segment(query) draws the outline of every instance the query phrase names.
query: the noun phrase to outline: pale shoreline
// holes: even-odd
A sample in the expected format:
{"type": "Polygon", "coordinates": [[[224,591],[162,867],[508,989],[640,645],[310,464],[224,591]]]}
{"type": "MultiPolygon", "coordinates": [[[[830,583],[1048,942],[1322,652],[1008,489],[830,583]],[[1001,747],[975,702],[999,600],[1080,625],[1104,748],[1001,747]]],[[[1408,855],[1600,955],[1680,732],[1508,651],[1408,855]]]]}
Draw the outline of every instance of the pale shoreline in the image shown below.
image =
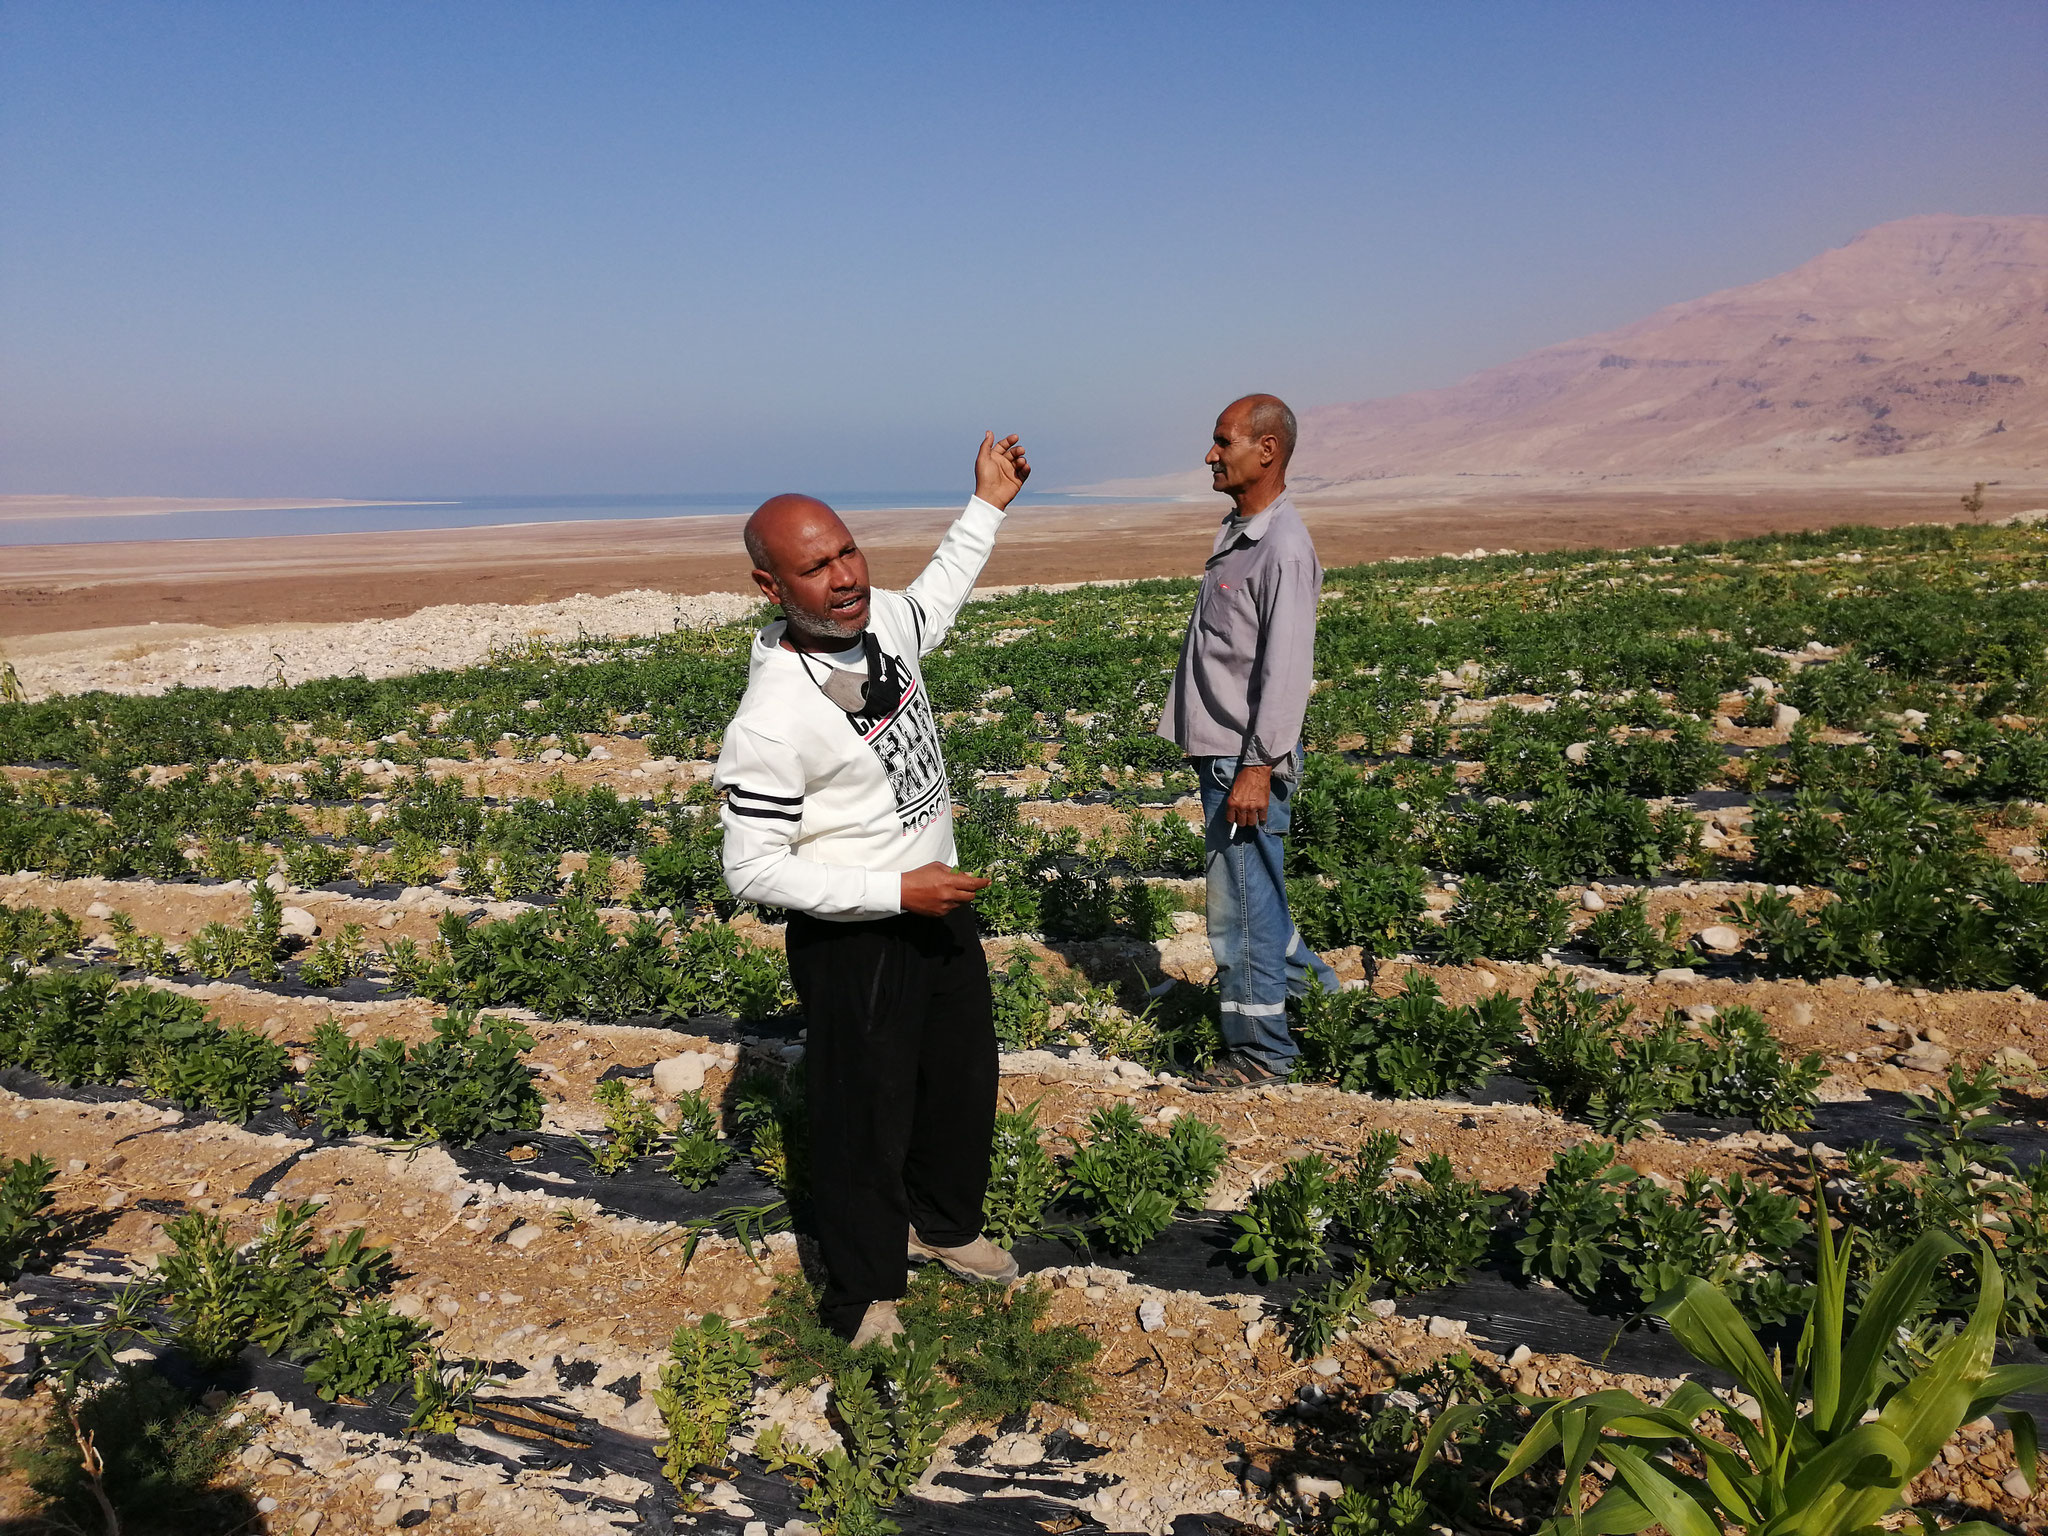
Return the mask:
{"type": "MultiPolygon", "coordinates": [[[[530,604],[648,589],[688,595],[748,590],[748,563],[739,546],[737,514],[706,513],[662,518],[514,523],[399,532],[306,534],[9,546],[0,561],[0,638],[160,624],[208,628],[390,618],[449,603],[530,604]]],[[[1920,483],[1900,484],[1671,484],[1544,490],[1499,485],[1389,486],[1374,496],[1305,493],[1297,498],[1326,566],[1485,548],[1529,551],[1676,543],[1861,523],[1891,525],[1958,520],[1957,488],[1920,483]]],[[[1209,498],[1023,508],[1009,517],[983,580],[991,585],[1192,575],[1200,571],[1225,502],[1209,498]]],[[[949,506],[848,512],[880,584],[899,585],[918,571],[956,510],[949,506]]],[[[1994,488],[1979,521],[2048,506],[2048,483],[1994,488]]]]}
{"type": "Polygon", "coordinates": [[[447,501],[401,501],[331,498],[188,498],[151,496],[97,497],[58,494],[0,493],[0,522],[143,517],[185,513],[291,511],[344,508],[438,506],[454,504],[447,501]]]}

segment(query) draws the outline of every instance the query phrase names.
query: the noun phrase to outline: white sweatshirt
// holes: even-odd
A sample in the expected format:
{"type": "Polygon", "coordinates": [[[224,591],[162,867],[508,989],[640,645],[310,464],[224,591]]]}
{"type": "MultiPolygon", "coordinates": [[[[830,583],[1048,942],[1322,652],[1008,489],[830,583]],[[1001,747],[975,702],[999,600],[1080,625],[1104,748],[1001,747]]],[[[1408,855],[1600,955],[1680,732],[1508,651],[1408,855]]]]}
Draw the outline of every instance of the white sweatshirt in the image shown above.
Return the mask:
{"type": "Polygon", "coordinates": [[[723,862],[727,883],[738,898],[838,921],[868,920],[900,913],[900,873],[937,861],[951,865],[955,858],[951,801],[937,727],[917,659],[940,645],[992,550],[1004,513],[976,496],[948,531],[926,569],[901,593],[871,590],[869,629],[908,683],[897,707],[879,720],[846,713],[819,687],[828,666],[867,677],[860,643],[841,653],[800,655],[782,645],[785,623],[779,619],[759,631],[751,649],[749,681],[735,717],[725,731],[713,783],[725,792],[723,862]]]}

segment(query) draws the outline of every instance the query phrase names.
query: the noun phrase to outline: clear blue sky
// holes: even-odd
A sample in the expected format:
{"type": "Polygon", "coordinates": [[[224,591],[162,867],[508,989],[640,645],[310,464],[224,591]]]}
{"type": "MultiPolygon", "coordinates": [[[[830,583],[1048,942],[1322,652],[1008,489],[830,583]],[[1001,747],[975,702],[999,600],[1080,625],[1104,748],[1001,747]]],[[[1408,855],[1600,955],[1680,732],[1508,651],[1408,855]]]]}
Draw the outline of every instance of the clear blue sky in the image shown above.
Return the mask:
{"type": "Polygon", "coordinates": [[[1047,486],[1185,467],[1223,400],[1258,387],[1308,406],[1422,388],[1674,301],[1780,272],[1880,221],[1924,212],[2048,213],[2048,4],[2022,3],[1378,4],[882,5],[0,2],[0,491],[334,495],[926,488],[961,481],[982,427],[1023,431],[1047,486]]]}

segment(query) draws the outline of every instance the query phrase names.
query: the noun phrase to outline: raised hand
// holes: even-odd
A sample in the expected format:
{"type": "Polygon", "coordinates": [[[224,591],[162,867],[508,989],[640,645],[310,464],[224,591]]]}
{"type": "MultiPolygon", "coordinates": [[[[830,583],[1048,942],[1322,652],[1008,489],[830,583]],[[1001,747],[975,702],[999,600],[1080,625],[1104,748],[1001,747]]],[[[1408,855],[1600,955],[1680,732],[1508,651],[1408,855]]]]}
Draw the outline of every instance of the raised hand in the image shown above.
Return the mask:
{"type": "Polygon", "coordinates": [[[998,442],[992,431],[985,434],[975,464],[975,496],[1000,509],[1008,506],[1032,471],[1017,435],[1013,434],[998,442]]]}

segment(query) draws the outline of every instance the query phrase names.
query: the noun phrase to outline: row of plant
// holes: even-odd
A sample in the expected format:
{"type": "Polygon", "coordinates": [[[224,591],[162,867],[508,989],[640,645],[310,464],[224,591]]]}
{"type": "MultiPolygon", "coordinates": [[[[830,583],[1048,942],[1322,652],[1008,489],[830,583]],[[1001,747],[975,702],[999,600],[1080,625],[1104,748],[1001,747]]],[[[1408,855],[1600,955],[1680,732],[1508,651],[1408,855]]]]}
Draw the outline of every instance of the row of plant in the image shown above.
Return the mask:
{"type": "MultiPolygon", "coordinates": [[[[209,1405],[199,1390],[225,1375],[251,1346],[303,1369],[305,1380],[329,1401],[403,1398],[410,1434],[452,1433],[486,1378],[486,1368],[446,1361],[425,1325],[393,1310],[387,1298],[393,1276],[390,1249],[371,1244],[360,1227],[315,1244],[318,1203],[277,1203],[251,1241],[238,1242],[223,1218],[188,1210],[163,1229],[170,1246],[146,1277],[122,1286],[86,1322],[0,1321],[0,1325],[31,1335],[36,1345],[23,1370],[24,1386],[45,1382],[52,1388],[48,1414],[9,1450],[50,1529],[90,1530],[224,1528],[260,1516],[225,1483],[225,1472],[260,1428],[260,1416],[209,1405]],[[167,1374],[151,1356],[163,1349],[182,1357],[189,1369],[167,1374]]],[[[0,1222],[16,1175],[29,1162],[0,1168],[0,1222]]]]}
{"type": "MultiPolygon", "coordinates": [[[[2034,701],[2043,684],[2040,536],[2032,530],[1855,530],[1699,545],[1661,555],[1546,554],[1457,562],[1409,562],[1329,572],[1319,634],[1318,675],[1328,680],[1310,714],[1313,747],[1353,734],[1390,743],[1417,723],[1416,704],[1438,693],[1438,674],[1459,667],[1475,692],[1667,693],[1683,712],[1702,717],[1755,676],[1786,677],[1784,656],[1817,639],[1847,653],[1789,676],[1790,701],[1833,724],[1855,726],[1873,711],[1955,701],[1985,719],[2034,701]]],[[[526,646],[471,668],[383,679],[330,678],[282,688],[178,689],[158,699],[100,694],[0,706],[0,761],[281,762],[316,740],[360,742],[398,760],[536,748],[544,740],[579,755],[589,732],[651,731],[656,751],[699,748],[722,728],[744,682],[746,625],[625,640],[526,646]]],[[[1026,594],[971,605],[926,673],[943,710],[975,713],[981,732],[1021,711],[1107,764],[1143,766],[1193,588],[1185,581],[1026,594]]],[[[961,739],[961,758],[994,767],[1015,758],[1014,747],[961,739]]]]}

